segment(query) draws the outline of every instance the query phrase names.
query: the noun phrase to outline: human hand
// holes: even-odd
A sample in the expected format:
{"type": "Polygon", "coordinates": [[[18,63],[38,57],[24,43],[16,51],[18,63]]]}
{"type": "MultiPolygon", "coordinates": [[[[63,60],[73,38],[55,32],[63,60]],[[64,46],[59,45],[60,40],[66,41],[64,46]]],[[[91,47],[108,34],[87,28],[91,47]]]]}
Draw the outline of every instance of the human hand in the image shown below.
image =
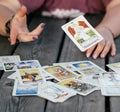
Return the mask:
{"type": "Polygon", "coordinates": [[[38,39],[38,36],[42,31],[45,25],[44,23],[39,24],[33,31],[29,32],[27,25],[27,17],[26,19],[27,8],[24,6],[21,7],[21,8],[15,15],[11,22],[10,29],[11,29],[10,34],[10,41],[11,45],[14,45],[15,44],[17,39],[21,42],[24,42],[35,41],[33,40],[38,39]]]}
{"type": "Polygon", "coordinates": [[[110,55],[113,56],[115,56],[116,52],[116,46],[115,45],[113,36],[109,30],[110,29],[108,29],[104,27],[97,27],[96,30],[102,35],[104,39],[100,42],[94,46],[90,48],[86,51],[86,56],[89,57],[91,56],[94,60],[95,59],[98,57],[103,58],[105,58],[105,57],[110,51],[110,55]]]}

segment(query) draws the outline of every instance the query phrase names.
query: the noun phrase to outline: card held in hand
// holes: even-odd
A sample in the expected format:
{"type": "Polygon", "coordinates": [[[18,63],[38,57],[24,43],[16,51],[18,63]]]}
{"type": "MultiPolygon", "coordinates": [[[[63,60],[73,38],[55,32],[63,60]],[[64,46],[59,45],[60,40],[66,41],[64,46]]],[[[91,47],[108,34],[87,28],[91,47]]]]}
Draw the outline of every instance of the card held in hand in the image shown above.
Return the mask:
{"type": "Polygon", "coordinates": [[[104,38],[93,28],[85,18],[84,16],[80,16],[67,23],[62,26],[62,28],[63,30],[74,43],[82,52],[86,51],[86,50],[99,42],[104,38]]]}

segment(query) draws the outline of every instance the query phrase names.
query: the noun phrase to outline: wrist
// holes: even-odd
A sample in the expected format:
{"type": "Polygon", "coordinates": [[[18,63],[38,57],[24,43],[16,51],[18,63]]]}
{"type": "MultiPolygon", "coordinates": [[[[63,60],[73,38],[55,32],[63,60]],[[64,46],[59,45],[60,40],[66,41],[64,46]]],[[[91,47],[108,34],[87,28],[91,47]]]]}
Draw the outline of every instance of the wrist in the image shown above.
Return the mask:
{"type": "Polygon", "coordinates": [[[11,22],[14,16],[12,16],[5,24],[5,30],[7,35],[10,35],[10,30],[11,22]]]}
{"type": "Polygon", "coordinates": [[[115,38],[116,37],[112,30],[108,27],[106,26],[103,27],[110,32],[113,38],[115,38]]]}
{"type": "Polygon", "coordinates": [[[110,36],[114,39],[116,36],[114,32],[113,34],[113,32],[108,26],[102,25],[100,25],[95,28],[98,29],[101,31],[106,32],[106,35],[108,32],[109,36],[110,36]]]}
{"type": "Polygon", "coordinates": [[[5,36],[9,36],[6,32],[6,27],[5,26],[7,25],[5,25],[10,18],[11,20],[12,15],[14,15],[14,12],[9,9],[9,8],[5,6],[0,4],[0,17],[1,15],[0,20],[0,35],[5,36]]]}

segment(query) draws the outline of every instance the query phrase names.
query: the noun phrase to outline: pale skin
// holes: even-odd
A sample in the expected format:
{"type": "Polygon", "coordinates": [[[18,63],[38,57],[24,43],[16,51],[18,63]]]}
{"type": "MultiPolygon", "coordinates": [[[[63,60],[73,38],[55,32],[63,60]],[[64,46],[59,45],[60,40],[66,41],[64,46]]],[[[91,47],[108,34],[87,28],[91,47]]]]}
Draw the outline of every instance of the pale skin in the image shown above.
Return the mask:
{"type": "MultiPolygon", "coordinates": [[[[106,8],[106,13],[103,19],[100,24],[96,27],[96,30],[102,35],[104,39],[96,45],[88,49],[85,53],[87,57],[93,57],[95,60],[97,57],[104,58],[109,52],[111,56],[115,56],[116,52],[116,47],[114,42],[114,38],[120,34],[119,26],[120,22],[119,23],[120,17],[120,12],[119,14],[120,6],[120,0],[112,0],[108,5],[106,8]],[[114,33],[114,37],[113,35],[114,33]]],[[[45,24],[43,23],[41,23],[32,31],[30,33],[27,27],[26,20],[26,16],[27,10],[25,6],[21,6],[19,2],[16,0],[0,0],[0,7],[1,9],[1,5],[7,7],[9,10],[9,14],[7,14],[8,16],[3,17],[5,18],[1,25],[1,22],[0,25],[0,34],[3,35],[7,36],[5,30],[4,25],[3,23],[7,21],[13,14],[15,15],[11,23],[10,41],[11,45],[13,45],[16,43],[16,39],[17,39],[22,42],[25,42],[32,41],[38,38],[43,29],[45,24]]],[[[7,8],[6,10],[6,14],[8,12],[7,8]]],[[[1,11],[0,14],[1,16],[1,11]]]]}
{"type": "Polygon", "coordinates": [[[102,21],[96,28],[97,31],[103,36],[104,40],[103,40],[96,45],[90,48],[86,51],[86,55],[87,57],[91,56],[95,59],[99,56],[100,58],[104,58],[110,51],[110,53],[111,56],[115,56],[116,52],[116,47],[114,42],[114,38],[116,37],[120,34],[120,30],[119,25],[120,27],[119,23],[120,25],[119,19],[120,21],[120,12],[119,14],[120,6],[120,0],[111,0],[113,1],[109,4],[108,5],[106,8],[106,13],[102,21]],[[111,31],[113,32],[114,36],[113,38],[113,35],[111,33],[111,31]],[[105,27],[107,27],[111,30],[109,30],[105,27]]]}
{"type": "Polygon", "coordinates": [[[0,34],[4,36],[8,36],[10,37],[9,40],[11,45],[14,45],[15,44],[17,39],[21,42],[25,42],[34,41],[36,39],[38,39],[38,35],[40,35],[40,33],[41,33],[43,29],[45,24],[44,23],[40,23],[34,30],[30,32],[27,26],[27,18],[26,20],[27,8],[25,6],[21,6],[17,0],[12,0],[14,1],[8,0],[1,0],[0,3],[0,11],[1,9],[0,15],[2,15],[1,18],[2,22],[0,22],[0,34]],[[6,34],[5,28],[5,24],[7,20],[9,20],[12,16],[13,14],[14,16],[14,17],[11,22],[10,26],[11,32],[10,30],[10,35],[6,34]],[[4,13],[2,12],[4,9],[4,13]]]}

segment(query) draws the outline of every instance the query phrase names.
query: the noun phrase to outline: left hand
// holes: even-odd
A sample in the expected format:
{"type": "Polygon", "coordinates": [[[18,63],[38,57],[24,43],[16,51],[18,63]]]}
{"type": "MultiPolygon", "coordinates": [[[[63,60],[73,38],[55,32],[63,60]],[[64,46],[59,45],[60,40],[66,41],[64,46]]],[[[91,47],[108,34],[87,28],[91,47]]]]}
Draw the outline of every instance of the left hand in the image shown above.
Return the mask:
{"type": "Polygon", "coordinates": [[[96,30],[101,34],[104,39],[97,44],[87,50],[86,51],[86,56],[88,57],[92,56],[93,59],[96,59],[97,57],[104,58],[105,58],[105,57],[110,51],[111,56],[115,56],[116,52],[116,48],[113,37],[111,33],[108,29],[103,27],[96,28],[96,30]]]}

